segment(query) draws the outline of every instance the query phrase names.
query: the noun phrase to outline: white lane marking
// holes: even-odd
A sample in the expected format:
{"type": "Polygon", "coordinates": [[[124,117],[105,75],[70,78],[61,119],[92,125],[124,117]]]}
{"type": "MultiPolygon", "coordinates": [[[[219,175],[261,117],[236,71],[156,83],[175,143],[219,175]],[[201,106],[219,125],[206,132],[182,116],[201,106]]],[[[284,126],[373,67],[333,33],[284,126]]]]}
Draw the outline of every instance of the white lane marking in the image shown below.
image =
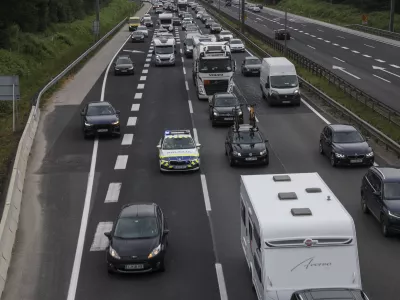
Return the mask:
{"type": "Polygon", "coordinates": [[[310,34],[305,32],[304,34],[306,35],[310,35],[310,34]]]}
{"type": "Polygon", "coordinates": [[[216,269],[217,277],[221,300],[228,300],[227,290],[226,287],[223,271],[222,266],[220,263],[216,263],[215,265],[216,269]]]}
{"type": "Polygon", "coordinates": [[[296,31],[298,31],[298,29],[296,28],[293,29],[296,31]]]}
{"type": "Polygon", "coordinates": [[[188,83],[189,82],[185,81],[186,90],[189,91],[189,88],[188,83]]]}
{"type": "Polygon", "coordinates": [[[106,203],[118,202],[120,192],[122,184],[123,183],[110,183],[108,189],[105,200],[105,204],[106,203]]]}
{"type": "Polygon", "coordinates": [[[392,64],[390,64],[390,66],[396,68],[400,68],[400,66],[392,64]]]}
{"type": "Polygon", "coordinates": [[[366,46],[371,48],[375,48],[375,47],[367,44],[363,44],[366,46]]]}
{"type": "Polygon", "coordinates": [[[253,54],[246,49],[244,50],[251,56],[255,56],[253,54]]]}
{"type": "Polygon", "coordinates": [[[150,64],[146,63],[145,65],[144,63],[144,68],[149,68],[150,66],[150,64]]]}
{"type": "Polygon", "coordinates": [[[185,67],[183,67],[183,71],[184,75],[186,75],[186,71],[185,67]]]}
{"type": "Polygon", "coordinates": [[[316,48],[309,45],[306,45],[309,47],[315,50],[316,48]]]}
{"type": "Polygon", "coordinates": [[[361,52],[355,50],[352,50],[350,51],[357,54],[361,52]]]}
{"type": "Polygon", "coordinates": [[[128,119],[127,126],[136,126],[137,118],[138,117],[129,117],[128,119]]]}
{"type": "Polygon", "coordinates": [[[194,139],[197,145],[199,142],[197,130],[196,128],[193,128],[193,131],[194,139]]]}
{"type": "MultiPolygon", "coordinates": [[[[98,149],[99,140],[96,138],[94,142],[92,154],[91,159],[90,172],[89,170],[87,185],[81,221],[77,243],[74,260],[69,285],[68,291],[67,300],[75,300],[82,259],[83,251],[88,223],[91,204],[91,200],[93,189],[94,180],[98,149]]],[[[101,90],[100,101],[104,101],[105,90],[107,78],[111,67],[113,62],[119,53],[128,41],[129,41],[130,37],[129,36],[114,55],[109,63],[104,76],[101,90]]]]}
{"type": "Polygon", "coordinates": [[[345,38],[341,36],[337,36],[338,38],[345,39],[345,38]]]}
{"type": "Polygon", "coordinates": [[[118,155],[117,158],[114,169],[117,170],[121,170],[126,169],[126,167],[128,159],[128,155],[118,155]]]}
{"type": "Polygon", "coordinates": [[[136,93],[134,97],[135,101],[137,99],[142,99],[143,93],[136,93]]]}
{"type": "Polygon", "coordinates": [[[371,58],[371,56],[369,55],[363,54],[364,57],[371,58]]]}
{"type": "Polygon", "coordinates": [[[147,55],[148,58],[151,58],[152,56],[151,52],[150,54],[147,55]]]}
{"type": "Polygon", "coordinates": [[[315,38],[316,36],[315,35],[311,35],[311,37],[315,38]]]}
{"type": "Polygon", "coordinates": [[[206,211],[209,212],[211,211],[211,205],[209,195],[208,188],[205,175],[203,174],[201,174],[201,182],[203,194],[203,196],[205,204],[206,211]]]}
{"type": "Polygon", "coordinates": [[[92,244],[90,248],[90,251],[104,251],[107,247],[108,246],[109,242],[108,238],[104,235],[105,232],[109,232],[112,230],[113,222],[100,222],[97,226],[94,238],[92,244]]]}
{"type": "Polygon", "coordinates": [[[121,144],[122,145],[132,145],[133,139],[133,134],[124,134],[121,144]]]}
{"type": "Polygon", "coordinates": [[[339,46],[339,44],[334,43],[331,45],[338,46],[339,46]]]}
{"type": "Polygon", "coordinates": [[[146,62],[150,62],[151,60],[149,57],[147,60],[146,58],[146,62]]]}
{"type": "Polygon", "coordinates": [[[344,63],[345,63],[345,61],[340,59],[336,57],[332,57],[335,59],[344,63]]]}
{"type": "Polygon", "coordinates": [[[324,31],[320,29],[316,29],[319,30],[317,31],[324,32],[324,31]]]}
{"type": "Polygon", "coordinates": [[[184,53],[183,52],[181,48],[180,50],[180,54],[184,53]]]}
{"type": "Polygon", "coordinates": [[[150,49],[149,48],[148,54],[152,54],[152,50],[150,49]]]}
{"type": "Polygon", "coordinates": [[[147,74],[148,73],[148,69],[143,69],[142,72],[143,74],[147,74]]]}
{"type": "Polygon", "coordinates": [[[374,59],[377,61],[381,63],[385,63],[385,61],[380,59],[374,59]]]}
{"type": "Polygon", "coordinates": [[[295,40],[295,38],[291,37],[290,38],[291,40],[295,40]]]}
{"type": "Polygon", "coordinates": [[[324,40],[322,38],[319,37],[316,39],[320,40],[324,40]]]}
{"type": "Polygon", "coordinates": [[[390,81],[381,77],[374,74],[372,74],[373,76],[382,80],[386,82],[391,83],[390,81]]]}
{"type": "Polygon", "coordinates": [[[304,27],[306,27],[306,25],[304,24],[300,24],[304,27]]]}
{"type": "Polygon", "coordinates": [[[325,40],[326,43],[330,43],[330,41],[329,40],[325,40]]]}
{"type": "Polygon", "coordinates": [[[180,42],[175,43],[178,45],[180,45],[180,42]]]}
{"type": "Polygon", "coordinates": [[[301,33],[303,33],[303,31],[298,31],[301,33]]]}
{"type": "Polygon", "coordinates": [[[131,109],[131,111],[139,111],[140,107],[140,104],[132,104],[131,109]]]}
{"type": "Polygon", "coordinates": [[[350,48],[347,47],[341,47],[341,48],[346,50],[350,48]]]}
{"type": "Polygon", "coordinates": [[[181,57],[182,63],[184,63],[184,59],[185,58],[181,57]]]}
{"type": "Polygon", "coordinates": [[[148,49],[153,50],[155,48],[152,46],[148,49]]]}
{"type": "Polygon", "coordinates": [[[146,84],[138,84],[137,89],[144,89],[145,85],[146,84]]]}
{"type": "Polygon", "coordinates": [[[189,110],[192,115],[193,113],[193,109],[191,100],[188,100],[189,110]]]}
{"type": "Polygon", "coordinates": [[[140,76],[140,81],[146,81],[147,77],[148,76],[140,76]]]}

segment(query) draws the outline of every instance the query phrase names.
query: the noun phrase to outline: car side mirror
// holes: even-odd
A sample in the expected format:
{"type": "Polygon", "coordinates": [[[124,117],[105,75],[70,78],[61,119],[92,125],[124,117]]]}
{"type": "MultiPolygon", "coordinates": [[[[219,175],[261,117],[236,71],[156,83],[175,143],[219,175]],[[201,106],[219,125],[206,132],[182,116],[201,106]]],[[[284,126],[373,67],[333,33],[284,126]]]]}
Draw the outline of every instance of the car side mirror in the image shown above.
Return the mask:
{"type": "Polygon", "coordinates": [[[120,114],[120,110],[116,110],[116,114],[120,115],[118,114],[120,114]]]}
{"type": "Polygon", "coordinates": [[[157,149],[161,149],[161,145],[159,143],[157,146],[157,149]]]}
{"type": "Polygon", "coordinates": [[[169,234],[170,230],[168,229],[164,229],[163,234],[165,235],[169,234]]]}
{"type": "Polygon", "coordinates": [[[213,105],[210,101],[209,106],[209,107],[213,107],[213,105]]]}
{"type": "Polygon", "coordinates": [[[83,116],[85,115],[85,111],[83,110],[82,109],[80,113],[82,117],[83,116]]]}
{"type": "Polygon", "coordinates": [[[265,139],[265,143],[268,143],[270,141],[267,139],[265,139]]]}
{"type": "Polygon", "coordinates": [[[265,88],[270,88],[270,84],[268,82],[266,83],[265,84],[265,88]]]}
{"type": "Polygon", "coordinates": [[[111,232],[104,232],[104,235],[109,239],[111,239],[111,232]]]}
{"type": "Polygon", "coordinates": [[[196,146],[198,148],[202,147],[201,146],[201,144],[197,143],[196,146]]]}
{"type": "Polygon", "coordinates": [[[174,54],[178,53],[176,52],[178,51],[174,50],[174,54]]]}

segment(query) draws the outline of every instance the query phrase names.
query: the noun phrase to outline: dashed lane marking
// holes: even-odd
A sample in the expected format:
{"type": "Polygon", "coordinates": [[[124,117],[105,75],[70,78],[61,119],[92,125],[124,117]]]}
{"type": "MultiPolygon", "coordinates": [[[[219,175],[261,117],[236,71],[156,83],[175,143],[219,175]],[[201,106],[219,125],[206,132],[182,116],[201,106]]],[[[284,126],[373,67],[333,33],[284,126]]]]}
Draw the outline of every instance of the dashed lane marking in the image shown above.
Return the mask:
{"type": "Polygon", "coordinates": [[[345,39],[345,38],[341,36],[337,36],[338,38],[345,39]]]}
{"type": "Polygon", "coordinates": [[[367,58],[371,58],[371,56],[366,54],[363,54],[363,56],[367,58]]]}
{"type": "Polygon", "coordinates": [[[343,49],[348,50],[350,48],[346,47],[340,47],[343,49]]]}
{"type": "Polygon", "coordinates": [[[140,104],[132,104],[131,109],[131,111],[139,111],[140,107],[140,104]]]}
{"type": "Polygon", "coordinates": [[[366,46],[371,48],[375,48],[375,47],[367,44],[363,44],[366,46]]]}
{"type": "Polygon", "coordinates": [[[222,266],[220,263],[216,263],[215,265],[216,269],[217,277],[221,300],[228,300],[227,290],[226,287],[223,271],[222,266]]]}
{"type": "Polygon", "coordinates": [[[135,135],[131,134],[124,134],[121,144],[122,145],[132,145],[133,140],[133,136],[135,135]]]}
{"type": "Polygon", "coordinates": [[[182,63],[184,63],[184,59],[185,58],[181,57],[182,63]]]}
{"type": "Polygon", "coordinates": [[[324,32],[324,31],[320,29],[316,29],[319,30],[317,31],[324,32]]]}
{"type": "Polygon", "coordinates": [[[341,46],[339,44],[334,43],[331,45],[337,46],[341,46]]]}
{"type": "Polygon", "coordinates": [[[345,61],[340,59],[336,57],[332,57],[335,59],[344,63],[345,63],[345,61]]]}
{"type": "Polygon", "coordinates": [[[135,100],[140,99],[142,99],[143,93],[136,93],[134,97],[135,100]]]}
{"type": "Polygon", "coordinates": [[[330,43],[330,41],[329,40],[325,40],[326,43],[330,43]]]}
{"type": "Polygon", "coordinates": [[[180,49],[180,54],[182,54],[182,49],[180,49]]]}
{"type": "Polygon", "coordinates": [[[392,64],[390,64],[390,66],[398,69],[400,68],[400,66],[392,64]]]}
{"type": "Polygon", "coordinates": [[[322,38],[319,37],[316,39],[320,40],[324,40],[322,38]]]}
{"type": "Polygon", "coordinates": [[[385,61],[380,59],[376,59],[374,60],[381,63],[385,63],[385,61]]]}
{"type": "Polygon", "coordinates": [[[308,45],[307,44],[308,47],[314,49],[315,51],[316,48],[312,46],[308,45]]]}
{"type": "Polygon", "coordinates": [[[104,251],[107,247],[109,243],[108,239],[104,234],[105,232],[109,232],[112,230],[113,222],[100,222],[97,226],[95,234],[94,239],[90,248],[90,251],[104,251]]]}
{"type": "Polygon", "coordinates": [[[152,54],[151,53],[147,55],[148,58],[152,57],[152,54]]]}
{"type": "Polygon", "coordinates": [[[148,69],[143,69],[142,72],[143,74],[147,74],[148,73],[148,69]]]}
{"type": "MultiPolygon", "coordinates": [[[[201,174],[201,184],[202,186],[203,196],[205,204],[206,211],[209,212],[211,211],[211,205],[210,200],[207,183],[206,180],[206,176],[203,174],[201,174]]],[[[198,143],[197,141],[196,143],[198,143]]]]}
{"type": "Polygon", "coordinates": [[[373,76],[382,80],[383,81],[387,82],[388,83],[392,83],[390,81],[379,76],[374,74],[372,74],[373,76]]]}
{"type": "Polygon", "coordinates": [[[108,188],[105,200],[105,203],[109,203],[118,202],[118,200],[122,184],[123,183],[110,183],[108,188]]]}
{"type": "Polygon", "coordinates": [[[197,145],[199,142],[197,130],[196,128],[193,128],[193,131],[194,139],[197,145]]]}
{"type": "Polygon", "coordinates": [[[147,77],[148,76],[140,76],[140,81],[146,81],[147,77]]]}
{"type": "Polygon", "coordinates": [[[137,121],[137,117],[129,117],[128,119],[127,126],[136,126],[137,121]]]}
{"type": "Polygon", "coordinates": [[[138,84],[137,89],[144,89],[145,85],[146,84],[138,84]]]}
{"type": "Polygon", "coordinates": [[[144,63],[144,68],[149,68],[150,66],[150,64],[146,63],[145,65],[144,63]]]}
{"type": "Polygon", "coordinates": [[[190,113],[193,114],[193,108],[191,100],[188,100],[189,110],[190,113]]]}
{"type": "Polygon", "coordinates": [[[114,169],[117,170],[122,170],[126,169],[126,167],[128,159],[128,155],[118,155],[117,158],[114,169]]]}
{"type": "Polygon", "coordinates": [[[357,54],[361,52],[355,50],[352,50],[350,51],[357,54]]]}
{"type": "Polygon", "coordinates": [[[184,75],[186,75],[186,71],[185,67],[183,67],[183,71],[184,75]]]}
{"type": "Polygon", "coordinates": [[[148,58],[144,61],[149,62],[151,62],[151,60],[152,59],[148,58]]]}
{"type": "Polygon", "coordinates": [[[189,91],[189,88],[188,83],[189,82],[185,81],[186,90],[189,91]]]}

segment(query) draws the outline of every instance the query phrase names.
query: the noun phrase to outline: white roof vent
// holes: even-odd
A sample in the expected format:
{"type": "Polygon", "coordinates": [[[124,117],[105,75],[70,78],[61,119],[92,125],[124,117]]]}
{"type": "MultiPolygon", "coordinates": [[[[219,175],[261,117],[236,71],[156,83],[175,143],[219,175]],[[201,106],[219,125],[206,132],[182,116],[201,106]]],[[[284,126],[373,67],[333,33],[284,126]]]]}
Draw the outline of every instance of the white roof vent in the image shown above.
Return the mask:
{"type": "Polygon", "coordinates": [[[273,179],[275,182],[290,181],[291,181],[291,179],[289,175],[275,175],[274,177],[273,175],[273,179]]]}
{"type": "Polygon", "coordinates": [[[292,208],[291,210],[291,214],[294,216],[311,216],[312,214],[311,210],[308,208],[292,208]]]}
{"type": "Polygon", "coordinates": [[[296,200],[298,199],[296,193],[294,192],[280,192],[282,193],[278,193],[278,198],[281,200],[296,200]]]}

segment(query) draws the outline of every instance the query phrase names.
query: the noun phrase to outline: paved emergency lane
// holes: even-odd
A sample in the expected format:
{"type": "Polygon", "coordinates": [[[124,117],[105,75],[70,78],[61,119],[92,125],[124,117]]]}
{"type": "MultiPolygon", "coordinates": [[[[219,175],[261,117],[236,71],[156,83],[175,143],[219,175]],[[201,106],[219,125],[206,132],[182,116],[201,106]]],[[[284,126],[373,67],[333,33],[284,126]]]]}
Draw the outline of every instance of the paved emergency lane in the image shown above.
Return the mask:
{"type": "Polygon", "coordinates": [[[107,83],[105,100],[108,100],[121,110],[121,123],[123,127],[123,135],[133,134],[132,143],[122,144],[124,140],[100,141],[97,168],[100,177],[99,184],[93,197],[80,274],[76,299],[130,299],[134,297],[150,299],[219,299],[219,294],[211,236],[204,204],[202,189],[199,173],[173,174],[161,174],[159,170],[156,146],[165,129],[191,129],[192,125],[187,102],[187,93],[183,76],[181,59],[178,53],[176,67],[156,67],[147,60],[151,59],[151,44],[147,41],[144,45],[128,44],[123,49],[143,51],[144,53],[132,53],[131,57],[136,63],[137,71],[134,76],[123,78],[110,76],[107,83]],[[107,242],[103,234],[114,220],[123,204],[149,202],[155,202],[161,206],[167,218],[170,231],[165,273],[131,276],[109,275],[106,268],[104,248],[107,242]],[[111,183],[120,184],[119,192],[109,192],[111,183]],[[131,117],[135,117],[135,125],[125,127],[131,117]],[[114,196],[107,200],[107,193],[114,196]]]}

